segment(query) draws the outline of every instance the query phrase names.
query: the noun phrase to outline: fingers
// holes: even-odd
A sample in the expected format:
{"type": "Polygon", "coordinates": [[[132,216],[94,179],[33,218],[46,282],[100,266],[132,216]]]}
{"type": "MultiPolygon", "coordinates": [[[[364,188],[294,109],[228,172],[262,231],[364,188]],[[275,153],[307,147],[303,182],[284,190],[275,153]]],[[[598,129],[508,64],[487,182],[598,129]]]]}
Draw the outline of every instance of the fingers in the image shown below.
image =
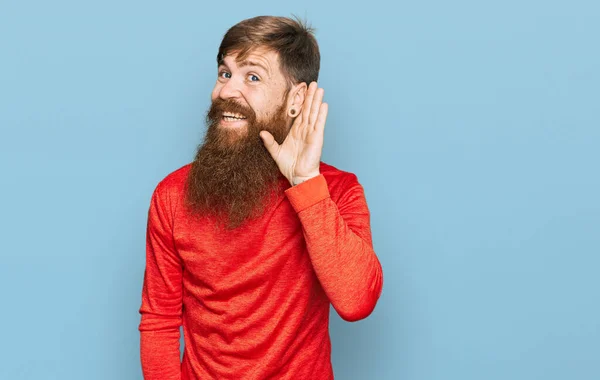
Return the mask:
{"type": "Polygon", "coordinates": [[[315,93],[313,99],[310,111],[309,119],[308,121],[309,129],[314,129],[315,123],[319,114],[319,111],[323,100],[324,92],[324,88],[318,88],[315,93]]]}
{"type": "Polygon", "coordinates": [[[310,112],[313,101],[314,96],[318,86],[316,82],[311,82],[309,85],[307,93],[304,102],[302,110],[302,116],[304,120],[304,122],[308,122],[309,120],[310,112]]]}
{"type": "Polygon", "coordinates": [[[280,146],[279,145],[275,140],[271,133],[267,131],[261,131],[260,134],[259,134],[267,150],[271,155],[274,158],[276,158],[280,146]]]}
{"type": "Polygon", "coordinates": [[[295,118],[291,131],[292,135],[304,140],[314,131],[318,129],[324,130],[325,122],[328,109],[327,105],[323,103],[324,93],[324,88],[318,88],[318,83],[313,81],[309,85],[300,114],[295,118]]]}
{"type": "Polygon", "coordinates": [[[302,110],[302,114],[303,122],[307,124],[307,127],[309,131],[314,129],[320,110],[324,95],[324,88],[318,88],[317,82],[311,82],[309,86],[303,106],[302,110]]]}
{"type": "Polygon", "coordinates": [[[328,111],[328,104],[323,102],[320,106],[314,129],[316,131],[320,131],[324,130],[326,120],[328,111]]]}

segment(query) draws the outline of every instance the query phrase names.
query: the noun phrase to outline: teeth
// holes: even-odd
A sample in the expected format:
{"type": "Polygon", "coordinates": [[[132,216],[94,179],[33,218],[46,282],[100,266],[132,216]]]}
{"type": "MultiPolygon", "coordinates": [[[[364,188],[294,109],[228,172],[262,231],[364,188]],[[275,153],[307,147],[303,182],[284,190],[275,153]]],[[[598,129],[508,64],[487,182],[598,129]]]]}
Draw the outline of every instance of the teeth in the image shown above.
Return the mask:
{"type": "Polygon", "coordinates": [[[237,119],[245,119],[245,117],[243,115],[235,113],[228,112],[224,112],[223,115],[224,118],[237,119]]]}
{"type": "Polygon", "coordinates": [[[246,119],[242,118],[229,117],[226,116],[222,118],[226,121],[237,121],[244,120],[246,119]]]}

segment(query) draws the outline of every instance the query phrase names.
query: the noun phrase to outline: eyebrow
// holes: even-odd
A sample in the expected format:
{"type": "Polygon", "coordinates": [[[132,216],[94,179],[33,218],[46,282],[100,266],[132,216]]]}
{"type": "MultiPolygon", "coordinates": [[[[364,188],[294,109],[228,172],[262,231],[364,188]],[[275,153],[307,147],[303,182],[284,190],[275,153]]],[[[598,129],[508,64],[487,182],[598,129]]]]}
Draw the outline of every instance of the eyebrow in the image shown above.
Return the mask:
{"type": "Polygon", "coordinates": [[[253,66],[254,66],[258,67],[262,69],[270,76],[270,72],[267,67],[266,67],[262,64],[260,62],[248,60],[244,60],[238,64],[238,67],[253,66]]]}

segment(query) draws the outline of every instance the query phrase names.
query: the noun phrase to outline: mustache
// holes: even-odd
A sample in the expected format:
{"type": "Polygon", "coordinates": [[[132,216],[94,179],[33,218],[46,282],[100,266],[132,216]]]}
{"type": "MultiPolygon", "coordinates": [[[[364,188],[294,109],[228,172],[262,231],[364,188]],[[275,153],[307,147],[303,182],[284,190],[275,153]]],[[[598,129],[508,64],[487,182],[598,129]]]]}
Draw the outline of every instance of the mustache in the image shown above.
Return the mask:
{"type": "Polygon", "coordinates": [[[224,112],[238,113],[245,117],[249,123],[254,123],[256,120],[256,113],[251,108],[241,104],[232,99],[226,99],[216,98],[212,103],[207,114],[206,118],[208,123],[213,123],[219,120],[224,112]]]}

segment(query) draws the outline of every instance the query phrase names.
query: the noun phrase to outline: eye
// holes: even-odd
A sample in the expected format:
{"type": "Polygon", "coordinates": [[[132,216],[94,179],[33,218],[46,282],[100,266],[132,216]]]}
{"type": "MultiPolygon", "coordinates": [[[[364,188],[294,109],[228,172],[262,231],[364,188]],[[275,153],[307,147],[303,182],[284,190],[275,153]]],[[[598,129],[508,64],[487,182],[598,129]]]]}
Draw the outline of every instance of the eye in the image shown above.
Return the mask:
{"type": "Polygon", "coordinates": [[[220,78],[229,79],[231,78],[231,74],[229,72],[225,71],[221,71],[220,73],[219,71],[219,76],[220,78]]]}
{"type": "Polygon", "coordinates": [[[260,78],[257,76],[253,74],[249,74],[248,77],[248,79],[252,82],[256,82],[260,81],[260,78]]]}

